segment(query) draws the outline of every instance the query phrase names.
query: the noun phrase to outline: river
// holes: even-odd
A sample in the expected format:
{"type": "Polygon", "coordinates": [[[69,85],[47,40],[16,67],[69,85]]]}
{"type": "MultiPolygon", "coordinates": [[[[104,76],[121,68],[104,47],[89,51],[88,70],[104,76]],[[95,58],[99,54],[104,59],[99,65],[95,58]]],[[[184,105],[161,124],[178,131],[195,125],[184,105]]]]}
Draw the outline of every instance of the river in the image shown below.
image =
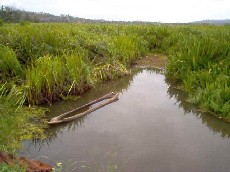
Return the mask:
{"type": "Polygon", "coordinates": [[[117,80],[103,83],[86,93],[79,99],[54,103],[50,108],[49,116],[56,116],[102,96],[112,91],[120,93],[118,101],[94,112],[76,121],[52,127],[46,130],[48,137],[44,140],[31,140],[24,142],[22,154],[54,165],[58,162],[62,162],[64,171],[95,172],[111,172],[115,171],[122,172],[199,172],[211,171],[214,172],[226,171],[230,171],[230,124],[220,120],[208,114],[198,112],[195,107],[186,102],[187,95],[176,88],[172,81],[166,79],[164,73],[158,70],[143,69],[135,72],[131,75],[123,77],[117,80]]]}

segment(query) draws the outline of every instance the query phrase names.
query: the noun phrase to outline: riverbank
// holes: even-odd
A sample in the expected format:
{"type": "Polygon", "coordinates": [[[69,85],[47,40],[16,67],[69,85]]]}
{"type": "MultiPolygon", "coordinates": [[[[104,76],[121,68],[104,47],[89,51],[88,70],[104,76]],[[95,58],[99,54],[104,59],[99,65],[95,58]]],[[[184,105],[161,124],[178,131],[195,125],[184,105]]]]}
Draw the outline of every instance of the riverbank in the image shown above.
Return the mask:
{"type": "Polygon", "coordinates": [[[16,157],[12,154],[10,154],[3,152],[0,151],[0,170],[3,172],[12,171],[17,172],[34,172],[36,171],[41,172],[39,171],[46,172],[50,172],[52,171],[52,167],[49,165],[45,163],[39,161],[33,160],[29,160],[28,158],[24,157],[16,157]],[[13,170],[10,166],[14,165],[13,170]]]}

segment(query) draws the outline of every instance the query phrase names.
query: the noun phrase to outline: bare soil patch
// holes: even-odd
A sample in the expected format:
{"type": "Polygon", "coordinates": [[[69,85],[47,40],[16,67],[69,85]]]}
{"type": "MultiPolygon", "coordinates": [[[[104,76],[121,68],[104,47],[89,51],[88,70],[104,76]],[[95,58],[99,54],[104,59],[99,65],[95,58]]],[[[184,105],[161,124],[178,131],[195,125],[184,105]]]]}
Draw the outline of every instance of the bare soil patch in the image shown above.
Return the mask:
{"type": "Polygon", "coordinates": [[[166,55],[160,54],[151,54],[146,56],[141,59],[133,61],[132,64],[133,66],[146,67],[150,67],[155,68],[164,69],[167,63],[168,59],[166,55]]]}

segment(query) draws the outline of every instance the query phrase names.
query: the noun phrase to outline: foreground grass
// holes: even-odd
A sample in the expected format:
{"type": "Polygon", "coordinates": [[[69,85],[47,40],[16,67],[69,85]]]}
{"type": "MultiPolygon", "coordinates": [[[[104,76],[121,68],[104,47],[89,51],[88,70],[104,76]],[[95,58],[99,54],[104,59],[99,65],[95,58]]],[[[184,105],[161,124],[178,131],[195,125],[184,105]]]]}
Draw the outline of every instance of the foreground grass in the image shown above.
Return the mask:
{"type": "Polygon", "coordinates": [[[26,169],[21,167],[17,165],[10,165],[3,163],[1,163],[0,166],[0,171],[3,172],[26,172],[26,169]]]}
{"type": "Polygon", "coordinates": [[[44,128],[46,123],[44,119],[42,119],[44,116],[44,110],[40,108],[34,108],[30,107],[30,108],[23,106],[24,100],[22,93],[14,87],[11,88],[10,92],[8,92],[4,84],[0,89],[0,126],[0,151],[14,152],[20,148],[20,144],[23,140],[30,139],[37,137],[43,137],[43,132],[42,128],[44,128]]]}
{"type": "Polygon", "coordinates": [[[40,118],[33,114],[44,114],[44,110],[40,112],[33,108],[28,108],[22,105],[30,106],[46,103],[51,103],[55,101],[60,100],[70,95],[82,94],[99,82],[116,78],[129,73],[129,67],[132,61],[140,58],[150,53],[164,53],[169,57],[167,69],[167,76],[178,81],[179,87],[189,93],[189,101],[196,104],[202,109],[213,113],[224,119],[230,119],[230,42],[230,26],[177,26],[137,25],[95,24],[27,24],[22,25],[18,24],[7,24],[0,26],[0,84],[1,88],[0,121],[1,125],[0,148],[11,151],[19,146],[21,141],[38,135],[42,133],[40,124],[45,122],[38,121],[40,118]]]}

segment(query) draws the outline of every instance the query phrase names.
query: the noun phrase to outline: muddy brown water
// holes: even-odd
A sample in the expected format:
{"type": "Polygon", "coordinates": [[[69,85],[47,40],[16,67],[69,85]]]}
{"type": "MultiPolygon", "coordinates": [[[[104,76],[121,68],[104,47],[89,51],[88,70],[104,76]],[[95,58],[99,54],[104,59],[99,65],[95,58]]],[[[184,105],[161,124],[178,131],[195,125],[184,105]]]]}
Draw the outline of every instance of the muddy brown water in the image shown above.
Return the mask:
{"type": "Polygon", "coordinates": [[[91,171],[110,172],[114,171],[125,172],[188,172],[202,172],[207,171],[211,172],[230,171],[230,124],[222,121],[210,115],[198,113],[193,106],[186,102],[186,95],[174,87],[174,85],[171,81],[167,80],[162,72],[154,70],[144,69],[133,74],[111,82],[107,82],[90,91],[79,99],[55,103],[50,108],[49,116],[55,116],[84,104],[112,91],[121,93],[118,101],[94,112],[76,121],[48,128],[46,132],[49,136],[46,140],[31,140],[24,142],[24,146],[22,154],[54,165],[58,162],[63,162],[64,171],[77,171],[82,172],[91,171]]]}

